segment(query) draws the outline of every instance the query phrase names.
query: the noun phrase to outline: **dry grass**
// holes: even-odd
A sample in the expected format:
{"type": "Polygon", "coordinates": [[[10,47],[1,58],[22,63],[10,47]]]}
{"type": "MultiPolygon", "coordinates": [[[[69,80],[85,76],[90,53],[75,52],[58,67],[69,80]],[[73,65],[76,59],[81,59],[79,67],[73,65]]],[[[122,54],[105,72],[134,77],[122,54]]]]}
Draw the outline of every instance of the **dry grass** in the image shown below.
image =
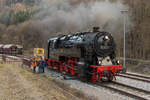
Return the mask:
{"type": "Polygon", "coordinates": [[[33,74],[31,75],[39,77],[41,78],[37,80],[41,80],[45,81],[46,85],[47,83],[51,84],[55,84],[55,88],[56,88],[62,92],[64,93],[62,94],[66,95],[64,96],[71,95],[70,98],[75,97],[73,98],[84,100],[97,100],[97,98],[93,96],[92,97],[84,94],[84,93],[76,89],[69,87],[71,86],[67,84],[59,81],[59,80],[53,78],[49,76],[47,76],[43,74],[37,74],[29,73],[27,72],[32,72],[32,70],[28,68],[24,68],[28,71],[23,72],[25,77],[29,79],[28,74],[33,74]]]}
{"type": "Polygon", "coordinates": [[[56,84],[51,80],[45,77],[42,76],[44,75],[40,75],[34,74],[29,71],[23,69],[19,67],[6,64],[4,65],[0,65],[0,77],[1,75],[0,82],[0,98],[2,98],[2,100],[76,100],[76,99],[72,97],[72,96],[68,94],[64,94],[60,89],[58,89],[56,84]]]}

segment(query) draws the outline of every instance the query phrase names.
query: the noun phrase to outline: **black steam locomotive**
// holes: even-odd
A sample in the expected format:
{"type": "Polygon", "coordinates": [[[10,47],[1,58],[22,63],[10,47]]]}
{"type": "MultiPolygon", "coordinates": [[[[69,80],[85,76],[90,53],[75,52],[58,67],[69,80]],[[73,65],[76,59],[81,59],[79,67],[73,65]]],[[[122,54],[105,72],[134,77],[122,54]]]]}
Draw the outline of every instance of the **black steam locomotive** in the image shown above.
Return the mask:
{"type": "Polygon", "coordinates": [[[91,80],[95,82],[96,81],[100,81],[106,79],[110,81],[114,79],[113,78],[116,74],[121,72],[122,70],[122,66],[120,65],[118,60],[116,60],[115,49],[116,48],[114,40],[111,34],[104,32],[99,31],[99,27],[94,27],[93,30],[93,32],[87,32],[77,33],[70,35],[64,35],[59,37],[53,38],[51,38],[48,42],[48,55],[47,64],[49,68],[58,70],[63,72],[63,71],[69,74],[74,75],[82,79],[90,81],[91,80]]]}

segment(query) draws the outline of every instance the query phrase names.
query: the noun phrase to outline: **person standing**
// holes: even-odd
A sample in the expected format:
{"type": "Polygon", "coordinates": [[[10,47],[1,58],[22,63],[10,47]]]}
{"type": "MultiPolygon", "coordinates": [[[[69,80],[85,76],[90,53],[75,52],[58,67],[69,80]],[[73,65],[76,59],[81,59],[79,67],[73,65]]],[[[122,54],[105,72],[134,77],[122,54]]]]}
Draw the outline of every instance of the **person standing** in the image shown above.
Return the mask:
{"type": "Polygon", "coordinates": [[[38,73],[41,73],[42,65],[42,60],[39,60],[38,63],[38,73]]]}
{"type": "Polygon", "coordinates": [[[42,60],[42,68],[41,66],[42,69],[43,74],[45,71],[46,64],[45,60],[42,60]]]}
{"type": "Polygon", "coordinates": [[[33,72],[36,73],[36,68],[37,64],[35,60],[32,62],[33,70],[33,72]]]}

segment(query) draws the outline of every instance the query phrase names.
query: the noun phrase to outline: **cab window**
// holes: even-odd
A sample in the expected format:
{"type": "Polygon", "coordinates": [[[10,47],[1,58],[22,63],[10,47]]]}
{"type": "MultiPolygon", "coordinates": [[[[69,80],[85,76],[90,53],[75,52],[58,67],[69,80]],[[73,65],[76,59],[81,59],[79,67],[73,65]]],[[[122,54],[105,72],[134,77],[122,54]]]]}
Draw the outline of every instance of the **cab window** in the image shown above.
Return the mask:
{"type": "Polygon", "coordinates": [[[38,53],[41,54],[44,52],[41,50],[40,49],[38,53]]]}

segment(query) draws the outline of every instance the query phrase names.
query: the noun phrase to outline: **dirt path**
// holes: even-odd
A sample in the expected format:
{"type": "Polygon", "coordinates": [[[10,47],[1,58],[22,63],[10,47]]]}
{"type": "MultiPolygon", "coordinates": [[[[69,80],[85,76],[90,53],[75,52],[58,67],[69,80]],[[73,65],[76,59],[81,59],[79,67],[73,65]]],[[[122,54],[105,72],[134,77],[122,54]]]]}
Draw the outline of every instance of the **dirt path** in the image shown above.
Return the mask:
{"type": "Polygon", "coordinates": [[[0,65],[0,100],[75,100],[79,98],[74,97],[71,95],[65,93],[64,94],[62,89],[57,87],[57,86],[49,77],[49,79],[45,77],[42,75],[33,74],[33,73],[16,66],[8,65],[0,65]]]}

